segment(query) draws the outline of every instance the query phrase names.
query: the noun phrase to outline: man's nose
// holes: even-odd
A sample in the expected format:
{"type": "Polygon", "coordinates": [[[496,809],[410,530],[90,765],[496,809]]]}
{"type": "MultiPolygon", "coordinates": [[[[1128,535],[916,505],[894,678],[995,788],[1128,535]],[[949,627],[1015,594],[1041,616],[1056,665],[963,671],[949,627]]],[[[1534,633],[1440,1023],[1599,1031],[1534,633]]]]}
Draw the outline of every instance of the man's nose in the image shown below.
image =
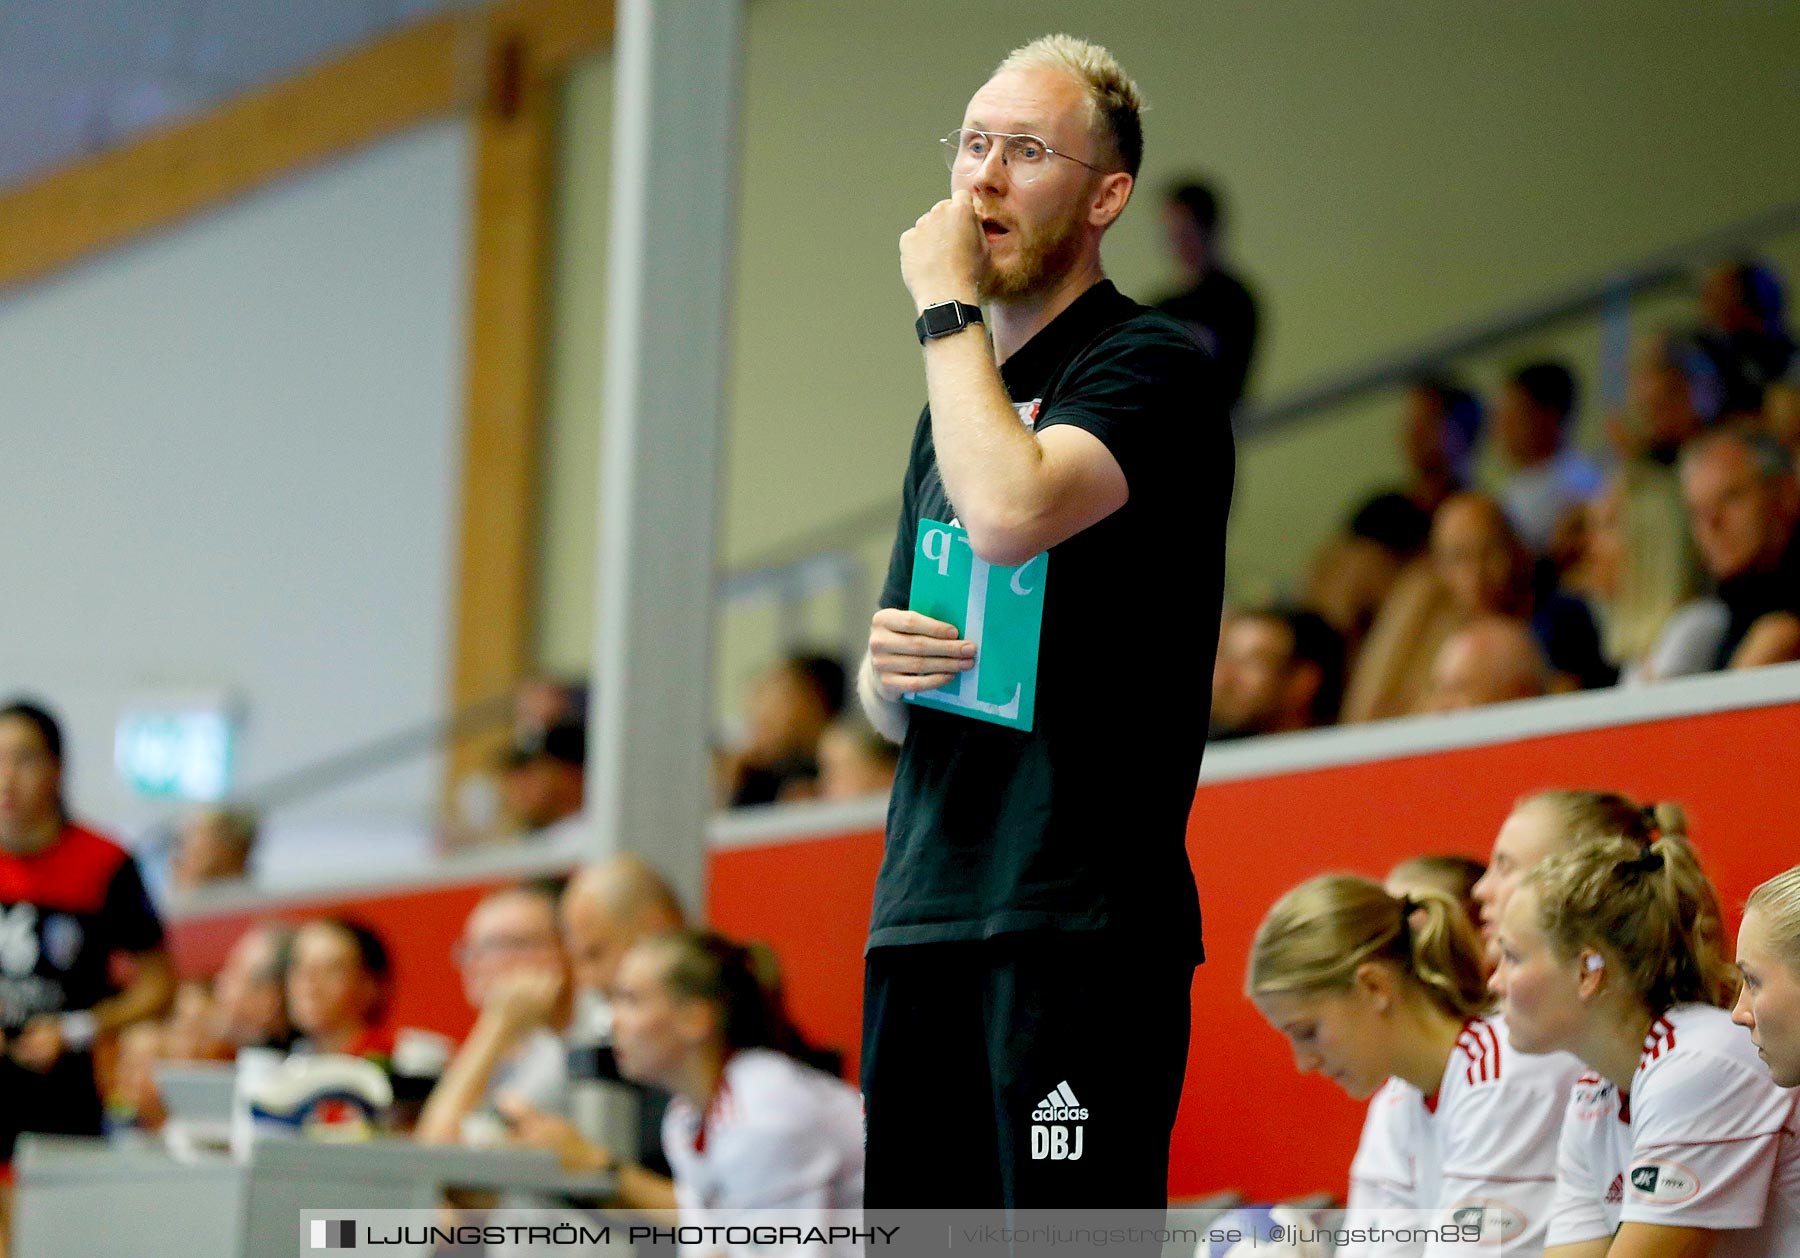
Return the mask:
{"type": "Polygon", "coordinates": [[[1003,185],[1008,178],[1009,170],[1005,161],[1005,142],[997,142],[991,144],[987,153],[968,176],[972,187],[997,187],[1003,185]]]}

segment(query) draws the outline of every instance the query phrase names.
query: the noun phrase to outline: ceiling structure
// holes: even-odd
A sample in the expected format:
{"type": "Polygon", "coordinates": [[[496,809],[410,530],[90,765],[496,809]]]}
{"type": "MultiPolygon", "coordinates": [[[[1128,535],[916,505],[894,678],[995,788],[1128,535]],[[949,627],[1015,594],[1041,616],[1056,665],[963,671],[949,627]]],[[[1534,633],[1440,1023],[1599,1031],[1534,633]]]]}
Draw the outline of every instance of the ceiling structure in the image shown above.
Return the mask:
{"type": "Polygon", "coordinates": [[[280,79],[411,22],[443,11],[482,7],[480,0],[165,0],[0,0],[0,148],[0,193],[54,169],[124,143],[139,132],[169,124],[247,90],[280,79]]]}

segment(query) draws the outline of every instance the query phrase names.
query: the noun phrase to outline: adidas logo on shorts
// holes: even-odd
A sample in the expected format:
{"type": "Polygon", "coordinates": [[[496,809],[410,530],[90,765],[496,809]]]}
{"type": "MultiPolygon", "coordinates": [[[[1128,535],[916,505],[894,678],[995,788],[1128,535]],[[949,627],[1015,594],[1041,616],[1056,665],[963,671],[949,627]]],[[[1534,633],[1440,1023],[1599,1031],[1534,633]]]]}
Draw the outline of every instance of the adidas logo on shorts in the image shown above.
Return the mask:
{"type": "Polygon", "coordinates": [[[1089,1111],[1079,1103],[1065,1079],[1032,1110],[1031,1154],[1032,1160],[1078,1160],[1083,1156],[1084,1129],[1079,1123],[1089,1118],[1089,1111]]]}
{"type": "Polygon", "coordinates": [[[1031,1115],[1033,1122],[1084,1120],[1089,1116],[1087,1110],[1081,1107],[1065,1080],[1043,1100],[1031,1115]]]}

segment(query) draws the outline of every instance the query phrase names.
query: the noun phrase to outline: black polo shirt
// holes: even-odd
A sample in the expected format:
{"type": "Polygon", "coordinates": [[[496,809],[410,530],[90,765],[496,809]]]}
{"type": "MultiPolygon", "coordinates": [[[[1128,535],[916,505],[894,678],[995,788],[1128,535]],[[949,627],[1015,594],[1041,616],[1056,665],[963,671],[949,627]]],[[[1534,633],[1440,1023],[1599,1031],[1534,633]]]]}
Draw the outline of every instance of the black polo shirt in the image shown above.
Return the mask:
{"type": "MultiPolygon", "coordinates": [[[[1046,577],[1034,729],[1026,732],[909,704],[909,724],[892,793],[868,947],[976,940],[1017,932],[1065,930],[1143,931],[1161,950],[1200,961],[1199,906],[1184,839],[1207,729],[1222,590],[1225,532],[1234,471],[1234,447],[1209,358],[1178,322],[1133,302],[1105,281],[1090,289],[1002,365],[1002,377],[1023,423],[1079,426],[1103,441],[1126,475],[1130,500],[1113,515],[1051,549],[1046,577]]],[[[918,521],[956,518],[936,465],[928,407],[918,425],[904,488],[902,511],[881,605],[907,606],[918,521]]]]}

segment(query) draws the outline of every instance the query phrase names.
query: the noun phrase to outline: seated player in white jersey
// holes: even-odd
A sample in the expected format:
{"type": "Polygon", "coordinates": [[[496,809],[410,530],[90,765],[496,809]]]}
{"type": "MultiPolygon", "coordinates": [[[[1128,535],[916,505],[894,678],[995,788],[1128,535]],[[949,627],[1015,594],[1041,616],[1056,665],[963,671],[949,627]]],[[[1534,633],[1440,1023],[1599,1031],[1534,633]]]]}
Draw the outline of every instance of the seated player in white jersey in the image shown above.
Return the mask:
{"type": "Polygon", "coordinates": [[[1589,1068],[1574,1090],[1563,1128],[1546,1258],[1790,1258],[1800,1252],[1800,1136],[1794,1125],[1796,1095],[1776,1087],[1726,1010],[1736,992],[1717,895],[1685,839],[1667,835],[1648,844],[1620,838],[1597,840],[1548,858],[1525,874],[1507,906],[1499,930],[1500,960],[1494,981],[1515,1047],[1524,1052],[1573,1051],[1589,1068]]]}
{"type": "Polygon", "coordinates": [[[1786,1088],[1800,1087],[1800,865],[1760,885],[1749,897],[1738,937],[1737,962],[1743,982],[1732,1020],[1749,1031],[1752,1041],[1776,1084],[1786,1088]]]}
{"type": "MultiPolygon", "coordinates": [[[[1328,874],[1293,889],[1271,909],[1256,933],[1246,987],[1263,1017],[1288,1038],[1299,1070],[1324,1074],[1359,1100],[1382,1090],[1369,1120],[1381,1138],[1366,1140],[1353,1170],[1352,1221],[1383,1223],[1404,1231],[1478,1221],[1506,1255],[1536,1255],[1541,1250],[1554,1182],[1558,1129],[1579,1064],[1567,1056],[1531,1057],[1511,1051],[1502,1022],[1488,1012],[1480,943],[1461,908],[1446,893],[1424,890],[1396,898],[1371,880],[1328,874]],[[1402,1218],[1384,1214],[1399,1209],[1423,1212],[1402,1218]]],[[[1428,1242],[1420,1248],[1366,1245],[1354,1251],[1363,1254],[1457,1252],[1428,1242]]]]}
{"type": "Polygon", "coordinates": [[[854,1088],[779,1051],[791,1043],[791,1032],[754,973],[748,950],[715,934],[680,932],[652,937],[635,945],[622,962],[613,994],[615,1050],[622,1075],[674,1094],[664,1121],[663,1140],[684,1222],[703,1210],[715,1224],[750,1210],[781,1210],[790,1223],[798,1212],[861,1211],[863,1177],[862,1101],[854,1088]]]}

